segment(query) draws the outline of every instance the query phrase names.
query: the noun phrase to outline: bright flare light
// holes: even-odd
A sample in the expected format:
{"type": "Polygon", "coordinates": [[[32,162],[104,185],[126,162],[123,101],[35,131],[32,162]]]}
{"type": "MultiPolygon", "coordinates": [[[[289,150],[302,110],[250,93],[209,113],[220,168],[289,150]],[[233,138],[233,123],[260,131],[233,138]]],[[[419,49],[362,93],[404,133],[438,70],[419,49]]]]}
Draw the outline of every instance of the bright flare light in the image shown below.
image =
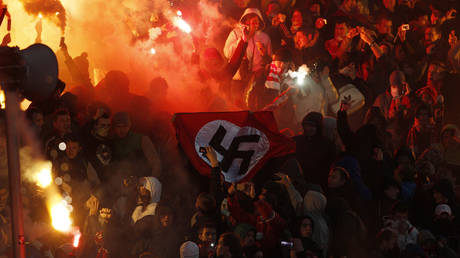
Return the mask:
{"type": "Polygon", "coordinates": [[[81,235],[80,231],[77,228],[77,232],[74,234],[73,243],[73,247],[76,248],[79,246],[79,243],[81,235]]]}
{"type": "Polygon", "coordinates": [[[151,55],[152,55],[156,54],[156,50],[153,48],[152,47],[149,51],[151,55]]]}
{"type": "Polygon", "coordinates": [[[71,210],[71,206],[64,200],[62,200],[52,205],[50,210],[52,222],[52,226],[57,230],[63,232],[67,232],[71,231],[72,227],[72,221],[70,216],[71,210]]]}
{"type": "Polygon", "coordinates": [[[38,186],[42,188],[45,188],[49,186],[53,180],[52,181],[51,168],[46,166],[47,167],[43,167],[35,176],[35,179],[38,186]]]}
{"type": "Polygon", "coordinates": [[[0,93],[0,107],[1,109],[5,109],[5,94],[3,90],[1,90],[0,93]]]}
{"type": "Polygon", "coordinates": [[[308,67],[304,64],[305,65],[300,66],[297,71],[293,71],[289,70],[288,72],[289,76],[293,79],[296,79],[296,83],[299,85],[303,85],[306,77],[309,73],[310,72],[308,67]]]}
{"type": "Polygon", "coordinates": [[[40,13],[39,12],[38,16],[41,20],[43,17],[44,16],[40,13]]]}
{"type": "Polygon", "coordinates": [[[180,17],[174,17],[173,24],[181,30],[187,33],[190,33],[192,29],[191,28],[189,24],[180,17]]]}
{"type": "Polygon", "coordinates": [[[181,17],[182,16],[182,12],[179,10],[176,12],[177,16],[181,17]]]}

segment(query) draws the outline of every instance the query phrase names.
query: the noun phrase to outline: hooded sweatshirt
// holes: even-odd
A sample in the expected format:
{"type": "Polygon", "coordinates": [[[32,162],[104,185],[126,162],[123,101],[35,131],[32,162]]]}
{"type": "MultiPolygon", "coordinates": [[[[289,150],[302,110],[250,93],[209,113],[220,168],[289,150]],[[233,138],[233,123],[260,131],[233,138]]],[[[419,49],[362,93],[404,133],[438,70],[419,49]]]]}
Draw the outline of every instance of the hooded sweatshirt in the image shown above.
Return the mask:
{"type": "Polygon", "coordinates": [[[324,212],[327,204],[327,200],[325,196],[321,193],[316,191],[308,191],[305,196],[303,204],[304,208],[304,214],[312,218],[315,228],[313,231],[312,239],[319,245],[322,250],[327,251],[329,238],[329,229],[326,221],[324,217],[324,212]]]}
{"type": "MultiPolygon", "coordinates": [[[[253,37],[248,39],[248,46],[246,52],[246,56],[249,62],[249,71],[255,72],[264,69],[264,65],[263,58],[257,48],[257,42],[262,43],[266,50],[266,55],[270,56],[272,55],[271,42],[270,38],[267,34],[263,32],[265,26],[263,18],[261,12],[256,8],[247,8],[243,14],[240,19],[240,25],[246,16],[251,14],[255,14],[259,17],[260,21],[260,29],[256,31],[253,37]]],[[[231,31],[225,43],[224,50],[224,54],[227,59],[230,59],[233,55],[237,46],[239,41],[242,37],[243,30],[239,26],[231,31]]],[[[238,72],[234,78],[237,79],[242,79],[238,72]]]]}
{"type": "Polygon", "coordinates": [[[145,181],[144,185],[143,185],[146,189],[150,191],[151,197],[151,201],[149,205],[143,210],[143,207],[140,205],[136,207],[132,215],[133,224],[134,223],[146,216],[153,215],[155,215],[155,211],[161,197],[162,186],[159,180],[154,177],[144,177],[145,181]]]}

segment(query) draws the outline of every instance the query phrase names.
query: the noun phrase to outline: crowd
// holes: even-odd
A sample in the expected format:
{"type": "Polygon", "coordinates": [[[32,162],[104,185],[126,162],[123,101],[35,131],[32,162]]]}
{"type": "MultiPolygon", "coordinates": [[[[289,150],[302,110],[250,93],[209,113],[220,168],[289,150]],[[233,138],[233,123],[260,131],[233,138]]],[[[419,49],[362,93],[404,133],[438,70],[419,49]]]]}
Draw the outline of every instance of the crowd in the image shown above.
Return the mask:
{"type": "MultiPolygon", "coordinates": [[[[65,42],[61,42],[62,63],[70,70],[70,79],[59,83],[53,96],[42,102],[33,102],[25,112],[28,130],[38,142],[41,155],[53,163],[53,177],[63,179],[58,189],[72,197],[74,223],[83,233],[78,248],[72,248],[71,238],[49,230],[36,234],[37,225],[49,223],[49,215],[42,195],[35,185],[24,182],[23,198],[25,212],[27,257],[188,257],[258,257],[458,257],[460,250],[460,205],[457,179],[460,173],[460,101],[455,100],[460,96],[460,21],[457,14],[460,4],[457,0],[271,0],[218,0],[223,15],[238,22],[219,47],[197,48],[191,62],[200,69],[196,76],[205,84],[212,81],[219,85],[219,93],[205,90],[196,94],[205,99],[202,111],[223,111],[230,105],[253,111],[272,110],[281,133],[295,140],[295,154],[269,160],[250,181],[227,183],[222,176],[218,156],[212,147],[207,147],[204,152],[212,168],[210,177],[201,176],[189,162],[175,136],[168,97],[168,82],[162,77],[153,78],[144,97],[131,93],[129,77],[121,71],[111,71],[94,87],[89,79],[87,54],[73,58],[68,54],[65,42]]],[[[0,257],[11,257],[11,234],[7,179],[1,178],[0,186],[0,257]]]]}

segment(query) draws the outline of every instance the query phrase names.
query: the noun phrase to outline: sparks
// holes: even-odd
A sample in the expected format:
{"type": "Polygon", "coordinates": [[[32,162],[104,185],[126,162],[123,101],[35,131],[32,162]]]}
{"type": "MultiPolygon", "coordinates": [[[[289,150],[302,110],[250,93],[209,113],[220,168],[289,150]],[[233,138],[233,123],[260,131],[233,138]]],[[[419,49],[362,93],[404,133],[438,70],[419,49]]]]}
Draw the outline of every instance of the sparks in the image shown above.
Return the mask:
{"type": "Polygon", "coordinates": [[[156,53],[156,52],[155,48],[151,48],[149,51],[151,55],[157,54],[156,53]]]}

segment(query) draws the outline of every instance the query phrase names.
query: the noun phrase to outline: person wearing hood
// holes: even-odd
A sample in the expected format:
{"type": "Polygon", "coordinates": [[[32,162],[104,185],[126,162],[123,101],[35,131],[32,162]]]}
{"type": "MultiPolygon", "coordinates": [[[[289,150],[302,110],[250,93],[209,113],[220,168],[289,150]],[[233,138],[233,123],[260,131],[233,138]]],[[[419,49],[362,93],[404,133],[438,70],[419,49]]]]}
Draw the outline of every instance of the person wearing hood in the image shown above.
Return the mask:
{"type": "Polygon", "coordinates": [[[459,168],[460,166],[460,132],[457,126],[453,124],[448,124],[443,127],[441,134],[441,144],[437,145],[443,154],[445,162],[450,165],[459,168]]]}
{"type": "MultiPolygon", "coordinates": [[[[249,31],[249,35],[247,35],[248,40],[248,44],[245,57],[248,63],[248,73],[263,74],[265,67],[270,61],[272,53],[270,37],[263,31],[265,24],[261,12],[256,8],[247,8],[239,20],[240,24],[239,26],[231,31],[225,43],[224,50],[224,54],[227,59],[231,59],[235,50],[238,46],[238,42],[244,32],[240,27],[245,27],[249,31]]],[[[241,76],[241,68],[240,73],[235,76],[234,79],[243,79],[241,76]]]]}
{"type": "MultiPolygon", "coordinates": [[[[295,238],[293,239],[294,247],[290,250],[295,253],[295,257],[308,257],[312,256],[317,257],[325,257],[325,251],[321,249],[321,248],[316,242],[313,238],[313,234],[316,229],[316,225],[311,217],[307,216],[303,216],[296,219],[295,227],[293,230],[295,238]]],[[[294,255],[291,252],[291,257],[294,255]]]]}
{"type": "Polygon", "coordinates": [[[138,205],[135,209],[132,214],[132,219],[133,223],[137,223],[140,220],[147,216],[154,216],[155,214],[156,208],[159,202],[161,197],[162,185],[155,177],[145,177],[140,180],[141,185],[139,188],[138,205]]]}
{"type": "Polygon", "coordinates": [[[325,188],[329,169],[336,156],[336,148],[334,143],[330,140],[322,135],[323,117],[321,113],[315,112],[311,112],[305,116],[302,122],[303,134],[296,136],[293,138],[296,143],[296,158],[303,170],[304,176],[307,182],[321,185],[325,188]]]}

